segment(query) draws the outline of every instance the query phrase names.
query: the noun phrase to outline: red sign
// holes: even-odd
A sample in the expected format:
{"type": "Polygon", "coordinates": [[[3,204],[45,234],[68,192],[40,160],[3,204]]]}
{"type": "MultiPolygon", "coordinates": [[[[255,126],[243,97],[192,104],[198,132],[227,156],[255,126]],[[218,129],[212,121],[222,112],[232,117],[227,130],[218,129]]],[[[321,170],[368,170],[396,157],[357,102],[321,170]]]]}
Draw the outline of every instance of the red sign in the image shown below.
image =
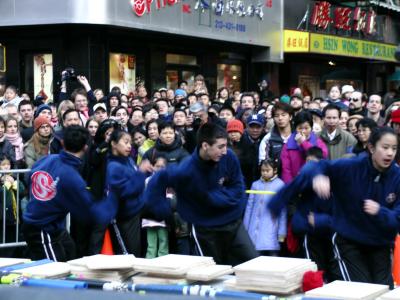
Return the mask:
{"type": "Polygon", "coordinates": [[[335,7],[334,13],[335,17],[334,18],[334,22],[335,26],[337,29],[346,30],[346,31],[351,29],[350,20],[351,22],[351,14],[352,10],[350,8],[338,7],[336,9],[335,7]]]}
{"type": "MultiPolygon", "coordinates": [[[[151,11],[151,5],[153,1],[154,0],[131,0],[132,9],[138,17],[143,16],[145,12],[150,13],[151,11]]],[[[164,7],[168,5],[171,6],[180,1],[178,0],[155,0],[155,5],[157,10],[164,7]]]]}
{"type": "Polygon", "coordinates": [[[367,11],[359,7],[354,9],[346,7],[335,7],[333,10],[333,18],[332,15],[332,7],[330,3],[326,1],[320,1],[315,3],[311,16],[310,23],[320,29],[326,30],[331,23],[338,30],[348,31],[352,30],[356,32],[362,32],[366,34],[371,35],[376,32],[376,12],[371,8],[367,11]]]}
{"type": "Polygon", "coordinates": [[[327,29],[328,25],[333,22],[332,21],[331,17],[330,19],[330,14],[331,4],[328,2],[323,1],[325,2],[317,2],[314,7],[311,19],[311,24],[321,28],[323,29],[327,29]]]}

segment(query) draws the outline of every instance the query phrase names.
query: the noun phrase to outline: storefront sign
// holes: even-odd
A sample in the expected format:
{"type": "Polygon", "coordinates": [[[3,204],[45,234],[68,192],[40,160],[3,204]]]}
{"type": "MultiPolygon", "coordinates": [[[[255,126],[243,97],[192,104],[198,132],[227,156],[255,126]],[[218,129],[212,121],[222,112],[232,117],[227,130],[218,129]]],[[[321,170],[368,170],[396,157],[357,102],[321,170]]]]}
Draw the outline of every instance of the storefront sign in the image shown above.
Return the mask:
{"type": "Polygon", "coordinates": [[[290,30],[284,30],[284,52],[309,52],[309,32],[290,30]]]}
{"type": "MultiPolygon", "coordinates": [[[[236,15],[240,17],[252,17],[257,16],[261,21],[264,15],[263,8],[264,6],[268,7],[272,7],[272,1],[270,0],[265,3],[252,4],[254,3],[247,3],[243,0],[218,0],[214,1],[208,0],[197,0],[194,4],[194,9],[204,13],[208,10],[211,10],[216,16],[222,16],[223,14],[236,15]]],[[[152,4],[154,1],[154,5],[157,10],[168,6],[172,6],[180,2],[180,0],[131,0],[132,9],[138,17],[143,16],[146,11],[149,15],[152,11],[152,4]]],[[[191,4],[186,3],[182,5],[182,11],[186,13],[191,10],[191,4]]]]}
{"type": "Polygon", "coordinates": [[[6,70],[6,53],[5,55],[6,49],[4,45],[3,47],[0,43],[0,72],[5,72],[6,70]]]}
{"type": "MultiPolygon", "coordinates": [[[[271,62],[283,62],[283,42],[284,0],[84,0],[78,0],[58,1],[55,9],[54,0],[29,1],[23,0],[0,0],[0,12],[7,12],[0,20],[0,27],[11,26],[33,26],[60,24],[83,24],[112,26],[135,29],[152,38],[152,32],[164,33],[191,39],[209,39],[238,44],[244,44],[251,46],[259,46],[265,48],[254,54],[258,61],[271,62]]],[[[131,31],[132,39],[135,39],[136,32],[131,31]]],[[[154,43],[159,43],[155,38],[154,43]]]]}
{"type": "Polygon", "coordinates": [[[335,36],[311,33],[310,34],[310,52],[325,54],[349,56],[370,59],[389,61],[396,61],[394,56],[396,48],[395,45],[366,41],[335,36]]]}
{"type": "Polygon", "coordinates": [[[367,9],[363,9],[359,7],[354,8],[344,7],[333,7],[328,1],[319,1],[314,4],[310,20],[311,25],[323,30],[327,30],[328,26],[332,24],[335,29],[344,31],[345,32],[361,32],[367,35],[374,35],[376,32],[376,21],[377,13],[371,8],[367,9]]]}

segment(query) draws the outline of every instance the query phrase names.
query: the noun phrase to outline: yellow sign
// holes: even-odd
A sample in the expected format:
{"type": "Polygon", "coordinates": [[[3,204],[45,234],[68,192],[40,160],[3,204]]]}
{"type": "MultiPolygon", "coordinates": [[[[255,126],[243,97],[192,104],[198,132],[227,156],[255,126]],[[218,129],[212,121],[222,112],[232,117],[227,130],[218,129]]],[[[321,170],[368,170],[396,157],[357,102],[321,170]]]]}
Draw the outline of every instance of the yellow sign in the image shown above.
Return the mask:
{"type": "Polygon", "coordinates": [[[347,56],[378,60],[391,61],[395,62],[396,60],[394,56],[396,48],[395,45],[360,40],[341,37],[328,35],[310,33],[310,52],[317,53],[326,54],[347,56]]]}
{"type": "Polygon", "coordinates": [[[309,32],[290,30],[284,30],[284,52],[309,52],[309,32]]]}

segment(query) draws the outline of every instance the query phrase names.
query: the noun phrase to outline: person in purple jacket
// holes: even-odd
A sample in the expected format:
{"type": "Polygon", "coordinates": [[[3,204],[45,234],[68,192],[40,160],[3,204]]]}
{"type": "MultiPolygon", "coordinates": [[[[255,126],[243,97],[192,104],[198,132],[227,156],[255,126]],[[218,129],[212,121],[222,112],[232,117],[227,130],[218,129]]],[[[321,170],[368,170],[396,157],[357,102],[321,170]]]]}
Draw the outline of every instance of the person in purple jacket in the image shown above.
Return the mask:
{"type": "Polygon", "coordinates": [[[312,115],[306,111],[302,111],[295,116],[294,121],[294,126],[296,130],[289,138],[287,143],[284,146],[281,153],[282,169],[282,173],[281,178],[285,183],[289,183],[299,172],[301,168],[306,162],[306,152],[310,147],[316,146],[322,149],[323,157],[327,158],[328,154],[328,150],[325,144],[317,135],[312,132],[313,124],[312,115]]]}
{"type": "MultiPolygon", "coordinates": [[[[250,194],[246,208],[243,223],[256,249],[261,255],[272,256],[279,256],[280,245],[279,242],[283,242],[286,236],[287,227],[286,214],[285,210],[280,213],[278,217],[273,216],[267,206],[270,201],[274,196],[270,194],[255,194],[250,194]]],[[[264,160],[261,164],[261,178],[253,183],[251,187],[251,191],[266,191],[277,192],[284,187],[284,182],[277,177],[278,162],[271,160],[264,160]]]]}

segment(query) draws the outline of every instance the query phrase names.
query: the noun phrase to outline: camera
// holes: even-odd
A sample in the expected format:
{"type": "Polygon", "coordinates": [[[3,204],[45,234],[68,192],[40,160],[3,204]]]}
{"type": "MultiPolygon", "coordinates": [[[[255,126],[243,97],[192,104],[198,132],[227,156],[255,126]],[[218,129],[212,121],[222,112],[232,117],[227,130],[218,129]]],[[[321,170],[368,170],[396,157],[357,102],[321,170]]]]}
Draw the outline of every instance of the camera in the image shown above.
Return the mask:
{"type": "Polygon", "coordinates": [[[66,68],[63,72],[64,74],[62,76],[61,81],[72,80],[77,80],[77,76],[76,76],[74,68],[70,67],[66,68]]]}

